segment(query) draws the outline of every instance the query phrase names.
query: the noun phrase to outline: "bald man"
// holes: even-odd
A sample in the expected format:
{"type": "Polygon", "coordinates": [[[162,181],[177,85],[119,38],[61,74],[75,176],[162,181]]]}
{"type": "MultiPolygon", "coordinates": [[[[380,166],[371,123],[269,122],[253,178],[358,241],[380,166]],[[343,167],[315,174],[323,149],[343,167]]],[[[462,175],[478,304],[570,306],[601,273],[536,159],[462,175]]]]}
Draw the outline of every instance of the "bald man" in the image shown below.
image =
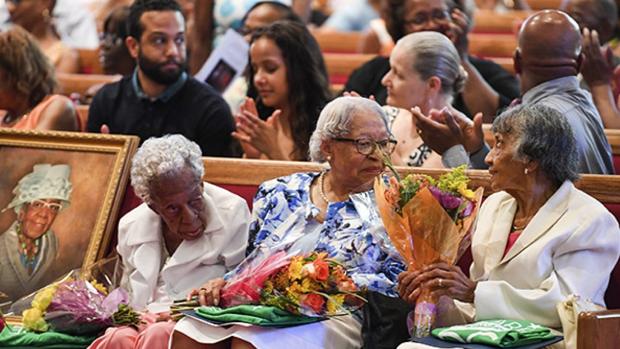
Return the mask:
{"type": "Polygon", "coordinates": [[[536,13],[526,19],[519,34],[518,46],[514,56],[514,66],[521,79],[522,103],[532,104],[540,103],[557,110],[567,117],[575,135],[578,150],[581,173],[608,174],[614,173],[610,146],[604,133],[601,118],[588,92],[580,88],[577,77],[582,59],[581,52],[581,37],[578,24],[564,12],[553,10],[544,10],[536,13]]]}

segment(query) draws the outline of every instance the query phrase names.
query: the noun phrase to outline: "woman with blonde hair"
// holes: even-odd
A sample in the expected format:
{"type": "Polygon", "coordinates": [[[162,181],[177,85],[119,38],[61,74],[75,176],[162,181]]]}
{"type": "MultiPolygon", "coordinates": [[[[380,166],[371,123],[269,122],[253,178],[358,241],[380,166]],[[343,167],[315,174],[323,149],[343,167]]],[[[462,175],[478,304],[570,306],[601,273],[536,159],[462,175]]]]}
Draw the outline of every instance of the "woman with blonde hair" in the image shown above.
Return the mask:
{"type": "Polygon", "coordinates": [[[461,92],[467,79],[467,74],[461,65],[458,52],[450,40],[444,35],[437,32],[424,31],[407,35],[398,41],[390,57],[390,69],[382,80],[382,84],[386,87],[387,93],[386,101],[389,107],[385,107],[390,119],[392,131],[398,141],[396,150],[391,157],[394,164],[421,167],[450,167],[450,164],[442,164],[441,156],[424,143],[409,111],[413,108],[417,108],[425,115],[429,115],[431,110],[441,110],[445,108],[457,117],[468,119],[452,106],[454,96],[461,92]]]}
{"type": "Polygon", "coordinates": [[[19,129],[32,129],[78,131],[78,122],[75,110],[70,99],[53,93],[57,85],[54,74],[54,69],[39,47],[34,38],[22,28],[16,27],[8,31],[0,33],[0,85],[0,110],[4,110],[4,114],[0,120],[0,127],[19,129]]]}

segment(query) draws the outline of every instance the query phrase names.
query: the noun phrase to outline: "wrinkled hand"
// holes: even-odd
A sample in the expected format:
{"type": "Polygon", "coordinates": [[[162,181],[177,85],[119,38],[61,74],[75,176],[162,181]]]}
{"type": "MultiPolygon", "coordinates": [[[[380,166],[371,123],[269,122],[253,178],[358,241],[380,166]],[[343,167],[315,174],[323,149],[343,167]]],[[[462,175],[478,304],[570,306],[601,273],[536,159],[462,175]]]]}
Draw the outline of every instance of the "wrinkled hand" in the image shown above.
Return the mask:
{"type": "Polygon", "coordinates": [[[265,121],[260,119],[254,102],[251,98],[247,98],[240,108],[240,112],[236,116],[236,124],[237,130],[231,135],[240,141],[246,157],[251,158],[259,158],[263,153],[270,158],[279,158],[277,154],[279,150],[278,143],[278,139],[279,123],[275,120],[280,116],[281,111],[277,110],[265,121]]]}
{"type": "Polygon", "coordinates": [[[221,290],[226,284],[226,281],[222,278],[218,278],[209,281],[201,287],[199,289],[195,289],[190,292],[187,298],[188,301],[196,295],[200,304],[209,306],[212,305],[219,305],[221,290]]]}
{"type": "Polygon", "coordinates": [[[452,266],[445,263],[435,263],[423,268],[418,271],[408,271],[401,273],[398,277],[399,281],[398,290],[401,298],[410,304],[414,305],[421,292],[422,287],[427,287],[430,291],[430,295],[437,299],[443,296],[464,302],[471,303],[474,301],[475,290],[477,283],[470,280],[461,270],[458,266],[452,266]]]}
{"type": "Polygon", "coordinates": [[[591,31],[587,28],[583,28],[583,47],[582,51],[585,58],[581,66],[581,72],[586,82],[589,86],[609,84],[614,73],[613,56],[613,51],[609,47],[601,48],[598,33],[594,30],[591,31]]]}
{"type": "Polygon", "coordinates": [[[474,118],[474,123],[463,114],[453,109],[444,108],[440,110],[433,109],[429,112],[429,116],[425,116],[417,106],[411,109],[413,121],[416,125],[418,132],[425,144],[429,146],[435,152],[442,154],[448,149],[457,144],[462,144],[468,152],[473,153],[477,151],[483,146],[484,138],[482,128],[482,114],[478,113],[474,118]]]}
{"type": "Polygon", "coordinates": [[[468,34],[470,26],[470,20],[468,16],[462,11],[456,8],[452,10],[451,16],[452,20],[449,27],[449,31],[445,34],[452,42],[457,50],[462,60],[466,60],[468,56],[468,34]]]}

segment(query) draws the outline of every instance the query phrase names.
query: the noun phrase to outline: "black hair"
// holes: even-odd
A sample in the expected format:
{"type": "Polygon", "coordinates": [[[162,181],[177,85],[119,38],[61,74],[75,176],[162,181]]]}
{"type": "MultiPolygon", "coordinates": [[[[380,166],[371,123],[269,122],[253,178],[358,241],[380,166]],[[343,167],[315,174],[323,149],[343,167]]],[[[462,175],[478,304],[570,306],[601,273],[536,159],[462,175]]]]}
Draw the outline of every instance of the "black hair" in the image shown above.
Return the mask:
{"type": "Polygon", "coordinates": [[[128,21],[128,35],[139,41],[144,29],[140,21],[143,14],[150,11],[174,11],[183,14],[179,5],[175,0],[135,0],[130,7],[128,21]]]}
{"type": "Polygon", "coordinates": [[[252,11],[256,8],[263,5],[268,5],[272,7],[279,12],[280,16],[280,20],[286,20],[299,22],[303,22],[299,16],[295,13],[291,7],[280,2],[274,1],[259,1],[252,6],[245,14],[242,20],[242,25],[244,25],[247,18],[252,11]]]}
{"type": "MultiPolygon", "coordinates": [[[[314,130],[321,110],[331,98],[326,67],[318,43],[303,23],[291,21],[277,21],[268,26],[259,28],[252,34],[251,43],[263,37],[273,40],[280,50],[287,70],[288,101],[291,109],[290,121],[292,137],[295,145],[293,154],[295,158],[304,159],[308,158],[308,146],[310,135],[314,130]]],[[[253,83],[254,72],[250,63],[248,71],[248,96],[257,95],[256,89],[253,83]]],[[[262,108],[264,105],[258,96],[257,101],[257,107],[262,108]]]]}

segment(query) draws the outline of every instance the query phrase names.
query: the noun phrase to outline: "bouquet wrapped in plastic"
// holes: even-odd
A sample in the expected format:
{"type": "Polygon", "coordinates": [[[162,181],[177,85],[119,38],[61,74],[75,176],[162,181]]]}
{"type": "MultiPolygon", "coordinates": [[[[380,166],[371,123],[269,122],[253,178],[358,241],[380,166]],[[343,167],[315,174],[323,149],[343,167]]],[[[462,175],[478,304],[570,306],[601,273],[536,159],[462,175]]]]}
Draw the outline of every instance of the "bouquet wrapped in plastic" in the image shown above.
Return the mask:
{"type": "Polygon", "coordinates": [[[36,292],[31,299],[31,308],[24,310],[22,314],[22,324],[24,328],[34,332],[44,332],[51,330],[72,335],[95,335],[111,326],[120,325],[137,325],[140,320],[139,315],[128,306],[128,294],[122,288],[116,288],[108,293],[108,289],[114,286],[108,282],[108,287],[94,279],[94,268],[90,267],[87,271],[74,270],[60,280],[36,292]]]}
{"type": "MultiPolygon", "coordinates": [[[[471,230],[482,198],[483,188],[473,191],[467,188],[468,180],[464,166],[458,167],[436,179],[425,175],[409,175],[402,179],[388,162],[388,167],[392,169],[393,174],[386,183],[385,177],[378,177],[375,182],[375,192],[378,208],[387,233],[395,248],[408,264],[409,269],[416,270],[436,262],[444,262],[454,265],[469,246],[471,230]]],[[[423,289],[417,300],[413,320],[413,336],[418,337],[428,336],[435,317],[437,300],[432,298],[427,290],[423,289]]]]}
{"type": "Polygon", "coordinates": [[[309,254],[290,257],[284,252],[277,252],[253,267],[247,267],[232,278],[222,290],[221,299],[224,307],[246,304],[257,304],[273,306],[287,311],[293,314],[315,317],[325,317],[345,314],[360,307],[366,301],[358,295],[360,291],[346,273],[345,269],[340,263],[328,258],[326,253],[313,252],[309,254]]]}

